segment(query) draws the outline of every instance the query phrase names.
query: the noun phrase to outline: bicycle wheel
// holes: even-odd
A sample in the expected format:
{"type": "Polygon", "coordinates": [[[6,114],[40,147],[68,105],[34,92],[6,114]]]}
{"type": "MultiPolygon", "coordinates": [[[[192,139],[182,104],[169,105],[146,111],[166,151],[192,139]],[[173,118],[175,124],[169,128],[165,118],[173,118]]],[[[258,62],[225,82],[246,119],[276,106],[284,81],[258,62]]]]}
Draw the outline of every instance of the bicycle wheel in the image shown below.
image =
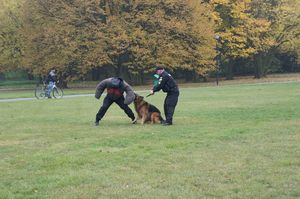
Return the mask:
{"type": "Polygon", "coordinates": [[[52,91],[52,93],[53,97],[59,99],[63,97],[63,93],[64,94],[62,89],[57,87],[54,87],[52,91]]]}
{"type": "Polygon", "coordinates": [[[45,88],[43,85],[37,85],[35,89],[35,97],[38,99],[44,99],[46,97],[46,93],[45,88]]]}

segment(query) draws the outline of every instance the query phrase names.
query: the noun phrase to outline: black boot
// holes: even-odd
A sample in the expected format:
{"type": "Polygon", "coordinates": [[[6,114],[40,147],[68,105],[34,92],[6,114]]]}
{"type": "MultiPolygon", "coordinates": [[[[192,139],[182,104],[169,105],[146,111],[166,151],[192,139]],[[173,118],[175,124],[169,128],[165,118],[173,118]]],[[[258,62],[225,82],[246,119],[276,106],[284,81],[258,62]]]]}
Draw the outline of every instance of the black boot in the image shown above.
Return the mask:
{"type": "Polygon", "coordinates": [[[162,121],[162,123],[160,123],[164,126],[167,126],[172,125],[172,122],[162,121]]]}

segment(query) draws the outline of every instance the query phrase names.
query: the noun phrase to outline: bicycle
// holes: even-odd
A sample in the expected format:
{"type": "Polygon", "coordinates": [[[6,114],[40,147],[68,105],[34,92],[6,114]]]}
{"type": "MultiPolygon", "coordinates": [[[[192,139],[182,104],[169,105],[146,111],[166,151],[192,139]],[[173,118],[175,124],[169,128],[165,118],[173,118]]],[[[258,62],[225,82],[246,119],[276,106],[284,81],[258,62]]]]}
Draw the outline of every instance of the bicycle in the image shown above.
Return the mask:
{"type": "MultiPolygon", "coordinates": [[[[38,99],[45,99],[43,98],[48,97],[47,92],[48,94],[48,86],[44,80],[42,83],[42,84],[37,83],[35,90],[35,97],[38,99]]],[[[53,95],[49,97],[52,97],[58,99],[62,98],[64,94],[63,90],[57,86],[55,82],[54,83],[53,88],[51,94],[49,95],[53,95]]]]}

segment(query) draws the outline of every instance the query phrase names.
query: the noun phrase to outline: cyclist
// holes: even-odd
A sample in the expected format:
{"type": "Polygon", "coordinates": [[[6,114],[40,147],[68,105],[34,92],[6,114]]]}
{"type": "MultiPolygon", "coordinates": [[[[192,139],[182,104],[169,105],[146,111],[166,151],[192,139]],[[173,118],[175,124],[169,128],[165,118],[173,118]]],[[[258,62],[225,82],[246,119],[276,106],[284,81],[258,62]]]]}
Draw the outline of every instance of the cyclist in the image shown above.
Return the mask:
{"type": "Polygon", "coordinates": [[[47,89],[47,96],[49,99],[53,97],[51,97],[51,91],[52,93],[53,87],[54,85],[57,80],[56,71],[55,69],[52,69],[49,73],[46,79],[47,89]]]}

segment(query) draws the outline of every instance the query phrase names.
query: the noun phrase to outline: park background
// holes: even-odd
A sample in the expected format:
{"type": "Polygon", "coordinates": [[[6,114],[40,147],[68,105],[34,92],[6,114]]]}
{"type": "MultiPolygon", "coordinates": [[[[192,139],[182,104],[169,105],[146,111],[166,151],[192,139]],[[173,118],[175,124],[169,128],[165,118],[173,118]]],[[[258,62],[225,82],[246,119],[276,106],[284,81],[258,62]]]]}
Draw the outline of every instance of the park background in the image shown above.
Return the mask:
{"type": "Polygon", "coordinates": [[[116,0],[93,0],[89,1],[73,0],[0,0],[0,79],[2,83],[6,80],[37,80],[48,74],[51,68],[56,68],[65,87],[67,83],[76,80],[87,81],[97,81],[112,76],[120,76],[133,85],[147,83],[151,76],[155,63],[161,63],[178,79],[190,82],[207,81],[218,76],[228,79],[232,79],[237,76],[252,76],[256,78],[262,78],[271,73],[291,73],[300,71],[299,58],[300,49],[299,16],[300,2],[296,0],[198,0],[177,1],[173,0],[162,1],[144,0],[137,1],[131,0],[122,1],[116,0]]]}

